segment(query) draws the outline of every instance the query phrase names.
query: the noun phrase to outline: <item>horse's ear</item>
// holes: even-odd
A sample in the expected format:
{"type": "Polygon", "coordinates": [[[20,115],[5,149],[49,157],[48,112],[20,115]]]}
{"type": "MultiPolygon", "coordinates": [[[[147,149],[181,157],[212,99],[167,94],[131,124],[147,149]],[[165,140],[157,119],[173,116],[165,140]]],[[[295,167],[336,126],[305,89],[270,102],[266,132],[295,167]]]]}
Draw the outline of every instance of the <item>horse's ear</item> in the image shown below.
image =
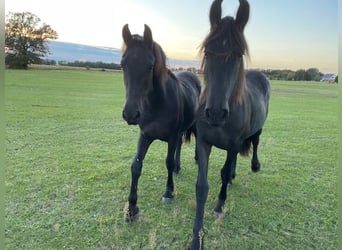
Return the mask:
{"type": "Polygon", "coordinates": [[[153,42],[152,33],[152,32],[149,26],[145,24],[144,27],[145,27],[143,36],[145,45],[149,48],[152,49],[153,42]]]}
{"type": "Polygon", "coordinates": [[[212,29],[218,26],[218,25],[221,20],[222,13],[222,9],[221,5],[223,0],[215,0],[212,4],[210,9],[209,20],[210,18],[211,29],[212,29]]]}
{"type": "Polygon", "coordinates": [[[130,44],[132,40],[132,36],[128,26],[128,24],[126,24],[123,26],[122,33],[123,39],[125,44],[127,45],[125,46],[129,46],[129,44],[130,44]]]}
{"type": "Polygon", "coordinates": [[[243,32],[246,25],[249,19],[249,2],[248,4],[247,0],[240,0],[240,4],[236,17],[236,24],[241,31],[242,32],[243,32]]]}

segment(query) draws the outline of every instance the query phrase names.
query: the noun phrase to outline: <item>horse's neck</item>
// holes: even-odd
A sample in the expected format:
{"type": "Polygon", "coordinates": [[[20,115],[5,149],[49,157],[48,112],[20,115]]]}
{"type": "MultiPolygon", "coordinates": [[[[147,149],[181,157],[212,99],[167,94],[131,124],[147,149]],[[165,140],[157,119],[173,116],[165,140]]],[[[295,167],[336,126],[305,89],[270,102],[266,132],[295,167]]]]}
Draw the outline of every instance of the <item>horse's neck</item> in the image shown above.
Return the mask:
{"type": "Polygon", "coordinates": [[[175,86],[177,79],[175,75],[171,72],[169,72],[163,79],[157,78],[154,79],[154,85],[156,92],[157,95],[165,98],[171,94],[170,91],[172,91],[176,90],[179,86],[175,86]]]}
{"type": "Polygon", "coordinates": [[[160,82],[160,80],[155,78],[154,80],[153,78],[153,91],[150,92],[147,97],[146,102],[147,105],[144,107],[152,111],[158,109],[161,107],[166,97],[164,87],[163,89],[162,84],[164,84],[164,82],[160,82]]]}
{"type": "Polygon", "coordinates": [[[155,106],[157,105],[157,108],[161,108],[167,106],[165,105],[170,105],[171,100],[173,100],[179,96],[180,88],[180,87],[176,81],[177,78],[173,75],[168,74],[168,76],[161,80],[162,79],[154,79],[154,90],[149,97],[149,102],[155,106]]]}

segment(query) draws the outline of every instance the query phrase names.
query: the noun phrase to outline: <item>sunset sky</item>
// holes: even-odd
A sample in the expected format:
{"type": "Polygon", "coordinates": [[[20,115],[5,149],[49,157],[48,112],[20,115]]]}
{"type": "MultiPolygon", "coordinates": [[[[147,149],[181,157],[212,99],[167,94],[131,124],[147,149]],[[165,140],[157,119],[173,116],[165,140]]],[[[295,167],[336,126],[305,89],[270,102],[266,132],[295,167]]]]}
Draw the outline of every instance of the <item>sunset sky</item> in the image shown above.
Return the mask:
{"type": "MultiPolygon", "coordinates": [[[[175,0],[171,1],[151,0],[114,0],[81,1],[63,0],[56,1],[40,0],[5,0],[5,13],[29,11],[35,14],[57,31],[60,41],[90,45],[120,48],[122,43],[121,30],[123,25],[128,23],[132,33],[142,34],[145,22],[152,30],[154,39],[162,46],[168,57],[176,59],[199,60],[198,50],[199,46],[209,30],[208,14],[212,0],[175,0]]],[[[338,69],[338,0],[250,0],[251,14],[245,32],[250,51],[250,60],[247,66],[251,68],[276,69],[307,69],[311,67],[317,67],[322,73],[337,73],[338,69]]],[[[239,4],[239,0],[224,0],[222,15],[235,15],[239,4]]]]}

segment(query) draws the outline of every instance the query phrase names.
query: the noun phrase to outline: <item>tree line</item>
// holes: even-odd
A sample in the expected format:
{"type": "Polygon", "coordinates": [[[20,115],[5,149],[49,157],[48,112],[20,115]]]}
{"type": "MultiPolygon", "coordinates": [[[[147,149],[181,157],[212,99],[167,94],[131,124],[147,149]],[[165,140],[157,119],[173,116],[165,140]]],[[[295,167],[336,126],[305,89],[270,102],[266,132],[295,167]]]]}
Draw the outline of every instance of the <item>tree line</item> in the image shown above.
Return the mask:
{"type": "Polygon", "coordinates": [[[82,67],[88,69],[92,68],[101,69],[120,70],[121,70],[121,66],[120,64],[112,63],[107,63],[99,61],[95,62],[87,61],[81,61],[77,60],[73,62],[61,61],[56,62],[55,60],[51,60],[47,59],[43,61],[40,63],[47,65],[57,65],[78,67],[82,67]]]}
{"type": "Polygon", "coordinates": [[[320,72],[317,68],[310,68],[306,70],[302,69],[296,71],[288,70],[270,70],[272,69],[264,70],[259,70],[262,72],[271,80],[279,80],[300,81],[320,81],[322,77],[324,74],[320,72]]]}

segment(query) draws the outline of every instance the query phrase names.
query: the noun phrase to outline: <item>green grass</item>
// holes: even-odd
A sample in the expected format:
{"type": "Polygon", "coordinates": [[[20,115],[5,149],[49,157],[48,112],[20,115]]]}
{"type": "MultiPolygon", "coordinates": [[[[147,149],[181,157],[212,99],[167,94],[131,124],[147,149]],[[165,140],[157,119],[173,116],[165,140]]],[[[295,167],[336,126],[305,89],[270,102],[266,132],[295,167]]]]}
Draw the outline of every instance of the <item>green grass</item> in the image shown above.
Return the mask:
{"type": "MultiPolygon", "coordinates": [[[[130,183],[130,165],[135,153],[139,128],[126,125],[120,116],[124,102],[124,92],[121,73],[85,71],[34,70],[22,71],[6,70],[6,159],[5,180],[6,194],[5,225],[6,249],[185,249],[191,238],[195,206],[195,187],[197,167],[193,159],[194,151],[194,142],[182,148],[182,173],[175,178],[175,199],[171,205],[162,204],[161,197],[165,190],[166,178],[165,162],[166,144],[158,141],[153,143],[147,155],[139,185],[140,220],[132,224],[125,223],[124,219],[130,183]]],[[[229,193],[223,217],[216,219],[213,212],[220,186],[220,169],[224,162],[225,152],[214,148],[210,159],[209,178],[210,189],[205,214],[205,243],[208,249],[337,249],[337,86],[314,83],[273,81],[270,113],[261,138],[259,154],[263,169],[255,175],[250,169],[250,158],[238,158],[237,177],[229,193]]]]}

